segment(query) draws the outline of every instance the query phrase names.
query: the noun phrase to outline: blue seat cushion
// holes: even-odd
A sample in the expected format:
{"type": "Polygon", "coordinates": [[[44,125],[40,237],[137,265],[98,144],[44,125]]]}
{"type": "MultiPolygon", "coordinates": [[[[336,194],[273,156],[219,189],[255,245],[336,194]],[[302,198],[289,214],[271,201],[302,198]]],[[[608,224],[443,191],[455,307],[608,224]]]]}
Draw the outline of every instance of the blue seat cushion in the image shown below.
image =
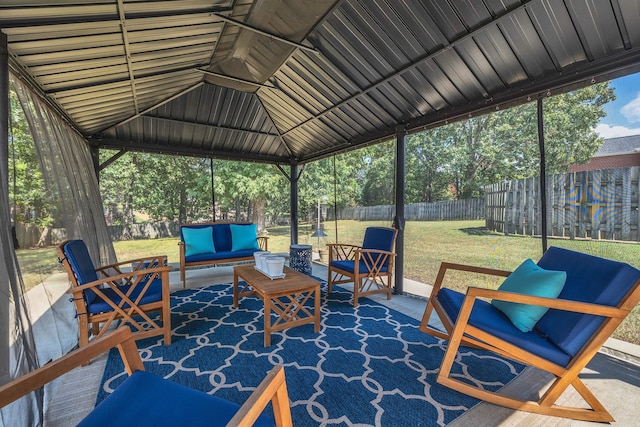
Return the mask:
{"type": "MultiPolygon", "coordinates": [[[[469,320],[469,324],[488,333],[513,344],[545,359],[564,367],[569,363],[570,356],[555,345],[534,331],[524,332],[520,330],[498,309],[484,300],[476,299],[469,320]]],[[[441,288],[436,297],[451,320],[455,323],[464,299],[464,294],[445,288],[441,288]]]]}
{"type": "MultiPolygon", "coordinates": [[[[85,418],[77,425],[94,427],[105,426],[147,426],[151,427],[172,426],[225,426],[241,406],[234,403],[184,386],[143,371],[136,371],[128,378],[110,395],[104,400],[85,418]]],[[[262,413],[253,426],[276,426],[273,418],[262,413]]]]}
{"type": "MultiPolygon", "coordinates": [[[[64,245],[63,250],[76,278],[78,285],[83,285],[98,280],[98,276],[94,265],[84,241],[75,239],[68,242],[64,245]]],[[[92,290],[87,290],[83,292],[86,304],[91,304],[96,297],[96,295],[92,290]]]]}
{"type": "MultiPolygon", "coordinates": [[[[330,265],[341,270],[346,271],[354,275],[355,269],[355,260],[336,260],[330,262],[330,265]]],[[[361,260],[359,263],[359,273],[369,272],[369,269],[364,261],[361,260]]],[[[380,272],[387,272],[387,265],[380,267],[380,272]]]]}
{"type": "MultiPolygon", "coordinates": [[[[152,283],[147,290],[138,305],[142,305],[160,301],[162,300],[162,282],[160,278],[156,278],[152,283]]],[[[96,296],[92,302],[86,306],[89,314],[95,314],[113,311],[113,308],[99,296],[96,293],[96,296]]],[[[123,300],[112,288],[106,288],[100,289],[105,295],[106,298],[112,301],[117,305],[123,300]]],[[[144,280],[138,284],[129,297],[134,302],[143,289],[146,282],[144,280]]],[[[125,294],[127,293],[131,286],[132,285],[125,285],[118,288],[125,294]]],[[[123,308],[128,308],[130,304],[124,304],[123,308]]]]}
{"type": "Polygon", "coordinates": [[[189,257],[185,257],[185,261],[188,263],[194,262],[219,260],[252,257],[254,252],[257,250],[244,250],[236,251],[220,252],[205,254],[194,255],[189,257]]]}
{"type": "MultiPolygon", "coordinates": [[[[550,270],[563,270],[567,272],[566,284],[557,298],[612,306],[617,306],[625,295],[630,291],[635,283],[640,277],[640,270],[627,264],[557,247],[550,247],[537,264],[541,267],[550,270]]],[[[604,321],[603,317],[593,315],[576,313],[550,309],[540,320],[535,327],[537,331],[568,353],[573,356],[579,351],[604,321]]]]}

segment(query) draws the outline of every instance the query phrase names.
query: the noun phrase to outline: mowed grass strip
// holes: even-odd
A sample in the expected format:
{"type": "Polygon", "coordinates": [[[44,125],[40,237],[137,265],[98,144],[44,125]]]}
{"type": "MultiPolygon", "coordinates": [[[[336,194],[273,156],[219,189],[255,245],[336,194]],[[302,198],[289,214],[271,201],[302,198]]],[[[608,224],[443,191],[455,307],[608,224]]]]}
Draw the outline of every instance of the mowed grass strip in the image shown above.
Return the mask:
{"type": "MultiPolygon", "coordinates": [[[[509,236],[486,230],[484,220],[463,221],[407,222],[405,228],[405,249],[404,274],[406,278],[433,285],[441,262],[445,261],[508,270],[513,270],[526,258],[538,260],[542,254],[540,237],[509,236]]],[[[302,244],[312,244],[316,249],[337,240],[342,243],[361,244],[366,228],[370,226],[391,226],[391,221],[364,222],[349,220],[329,221],[324,224],[327,237],[321,238],[311,237],[314,231],[309,224],[299,225],[298,242],[302,244]]],[[[575,250],[625,262],[640,267],[640,245],[636,244],[602,241],[549,239],[548,244],[575,250]]],[[[62,272],[53,248],[17,250],[17,254],[25,286],[28,289],[42,282],[52,274],[62,272]]],[[[115,242],[114,247],[119,261],[155,254],[166,254],[170,263],[179,263],[178,238],[164,238],[162,239],[126,241],[115,242]]],[[[503,279],[492,279],[486,276],[458,273],[448,275],[444,285],[463,292],[470,286],[496,289],[503,279]]],[[[631,314],[615,332],[613,337],[640,345],[640,306],[634,309],[631,314]]],[[[268,229],[269,249],[273,252],[289,252],[290,238],[290,226],[276,226],[268,229]]]]}

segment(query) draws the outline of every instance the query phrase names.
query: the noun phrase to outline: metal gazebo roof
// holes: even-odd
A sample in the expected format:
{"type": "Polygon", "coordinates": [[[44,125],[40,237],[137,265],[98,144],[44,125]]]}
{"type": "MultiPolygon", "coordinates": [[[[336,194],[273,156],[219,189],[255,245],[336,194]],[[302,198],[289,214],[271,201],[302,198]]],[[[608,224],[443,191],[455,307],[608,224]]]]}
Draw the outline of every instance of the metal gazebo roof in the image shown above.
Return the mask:
{"type": "Polygon", "coordinates": [[[0,2],[0,30],[7,35],[11,69],[34,87],[96,147],[281,163],[305,162],[392,137],[400,125],[411,132],[460,118],[638,71],[640,67],[640,6],[637,0],[477,0],[387,0],[383,1],[209,0],[138,1],[127,0],[18,0],[0,2]]]}

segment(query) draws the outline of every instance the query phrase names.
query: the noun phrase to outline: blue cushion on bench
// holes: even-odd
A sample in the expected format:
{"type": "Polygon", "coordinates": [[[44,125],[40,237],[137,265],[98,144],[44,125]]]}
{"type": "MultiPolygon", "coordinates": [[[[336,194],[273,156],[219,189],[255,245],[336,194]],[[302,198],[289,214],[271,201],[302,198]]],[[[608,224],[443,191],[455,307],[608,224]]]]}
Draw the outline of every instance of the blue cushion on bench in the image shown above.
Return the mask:
{"type": "Polygon", "coordinates": [[[194,255],[189,257],[185,257],[185,262],[190,263],[195,262],[206,261],[221,260],[228,259],[232,260],[240,258],[251,258],[256,250],[244,250],[240,251],[217,252],[210,254],[202,254],[194,255]]]}
{"type": "MultiPolygon", "coordinates": [[[[241,406],[234,403],[184,386],[143,371],[136,371],[128,378],[110,395],[97,406],[85,419],[80,422],[79,426],[147,426],[151,427],[172,426],[225,426],[241,406]]],[[[273,418],[262,413],[253,426],[276,426],[273,418]]]]}
{"type": "MultiPolygon", "coordinates": [[[[478,328],[561,366],[566,366],[570,360],[569,356],[559,348],[534,331],[522,332],[505,316],[496,308],[485,300],[476,299],[469,321],[470,325],[478,328]]],[[[436,297],[451,320],[455,323],[464,298],[464,294],[445,288],[441,288],[436,297]]]]}
{"type": "Polygon", "coordinates": [[[260,250],[257,241],[257,225],[255,224],[240,225],[236,224],[231,224],[230,227],[232,238],[232,251],[249,250],[260,250]]]}
{"type": "Polygon", "coordinates": [[[230,252],[232,249],[232,237],[231,233],[230,224],[216,224],[213,228],[214,242],[218,251],[221,252],[230,252]]]}
{"type": "Polygon", "coordinates": [[[216,249],[213,238],[213,231],[211,226],[194,228],[184,227],[182,231],[183,240],[185,244],[185,256],[188,256],[206,253],[215,253],[216,249]]]}

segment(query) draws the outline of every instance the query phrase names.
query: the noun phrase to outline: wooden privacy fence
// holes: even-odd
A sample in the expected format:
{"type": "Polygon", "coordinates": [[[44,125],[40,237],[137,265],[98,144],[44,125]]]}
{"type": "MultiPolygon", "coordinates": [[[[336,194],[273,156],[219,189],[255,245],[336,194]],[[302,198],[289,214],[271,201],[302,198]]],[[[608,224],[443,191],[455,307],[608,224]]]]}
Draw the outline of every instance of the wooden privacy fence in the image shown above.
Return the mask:
{"type": "MultiPolygon", "coordinates": [[[[547,236],[571,238],[584,238],[639,242],[640,238],[638,230],[639,184],[640,167],[625,168],[580,172],[547,176],[547,236]]],[[[508,234],[541,235],[541,224],[540,189],[538,178],[525,179],[501,183],[485,187],[486,211],[486,224],[488,229],[508,234]]]]}
{"type": "MultiPolygon", "coordinates": [[[[452,220],[462,220],[481,219],[485,217],[485,199],[465,199],[467,200],[443,201],[428,203],[418,203],[405,205],[405,218],[409,221],[429,221],[452,220]]],[[[338,211],[338,219],[347,219],[363,221],[386,220],[391,220],[395,213],[395,205],[378,205],[380,206],[358,207],[345,208],[338,211]]]]}

